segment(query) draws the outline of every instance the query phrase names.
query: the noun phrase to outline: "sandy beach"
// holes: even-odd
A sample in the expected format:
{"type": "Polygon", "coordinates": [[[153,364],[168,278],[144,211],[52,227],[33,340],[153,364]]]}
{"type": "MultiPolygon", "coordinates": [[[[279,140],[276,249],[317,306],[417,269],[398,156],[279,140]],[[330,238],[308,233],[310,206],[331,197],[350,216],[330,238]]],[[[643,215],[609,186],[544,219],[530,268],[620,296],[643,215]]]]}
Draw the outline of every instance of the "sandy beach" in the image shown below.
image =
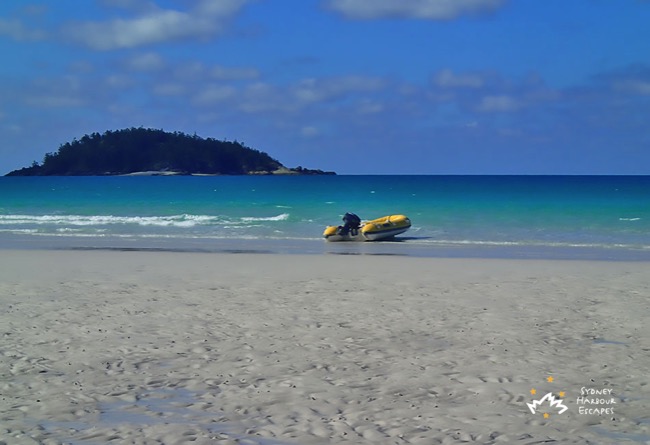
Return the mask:
{"type": "Polygon", "coordinates": [[[650,328],[647,322],[650,279],[648,263],[414,258],[395,256],[330,255],[220,254],[149,251],[58,251],[0,250],[1,345],[0,376],[0,444],[357,444],[554,443],[593,444],[650,443],[650,328]]]}

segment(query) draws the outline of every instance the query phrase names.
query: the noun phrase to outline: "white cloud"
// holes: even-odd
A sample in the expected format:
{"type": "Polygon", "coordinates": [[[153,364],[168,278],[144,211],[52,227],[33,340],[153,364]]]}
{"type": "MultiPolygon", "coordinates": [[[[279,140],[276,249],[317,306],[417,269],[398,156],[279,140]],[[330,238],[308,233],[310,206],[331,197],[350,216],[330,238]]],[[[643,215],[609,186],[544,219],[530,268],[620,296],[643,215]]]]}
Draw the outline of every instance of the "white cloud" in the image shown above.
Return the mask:
{"type": "Polygon", "coordinates": [[[614,82],[613,86],[615,90],[624,92],[629,93],[643,95],[650,95],[650,81],[639,80],[635,79],[627,79],[623,80],[614,82]]]}
{"type": "Polygon", "coordinates": [[[129,88],[134,86],[135,84],[133,79],[125,75],[116,73],[111,75],[107,76],[105,80],[106,85],[110,88],[120,90],[129,88]]]}
{"type": "Polygon", "coordinates": [[[181,80],[193,82],[215,80],[223,81],[246,80],[254,80],[260,78],[260,73],[256,68],[240,67],[229,67],[218,65],[210,67],[198,61],[180,63],[173,71],[174,77],[181,80]]]}
{"type": "Polygon", "coordinates": [[[522,104],[518,100],[511,96],[507,95],[492,95],[490,96],[484,96],[480,101],[477,107],[476,106],[477,111],[486,112],[511,112],[520,109],[522,104]]]}
{"type": "Polygon", "coordinates": [[[83,105],[87,102],[87,98],[84,93],[84,84],[81,77],[73,76],[65,76],[61,78],[44,78],[34,81],[25,93],[23,99],[24,103],[31,107],[38,108],[65,108],[78,107],[83,105]]]}
{"type": "Polygon", "coordinates": [[[249,80],[258,78],[260,74],[258,70],[251,68],[226,67],[220,66],[216,66],[210,69],[210,76],[215,79],[220,80],[249,80]]]}
{"type": "Polygon", "coordinates": [[[250,113],[275,111],[280,112],[295,112],[311,106],[315,106],[334,101],[352,99],[358,102],[360,93],[377,92],[385,87],[386,81],[380,78],[357,76],[338,77],[321,79],[309,78],[304,79],[292,85],[281,87],[261,82],[257,82],[247,85],[238,101],[239,110],[250,113]]]}
{"type": "Polygon", "coordinates": [[[301,129],[301,135],[305,137],[313,137],[317,136],[321,133],[320,132],[316,127],[312,126],[306,126],[301,129]]]}
{"type": "Polygon", "coordinates": [[[102,4],[108,7],[117,7],[127,9],[141,9],[147,6],[147,3],[140,0],[101,0],[102,4]]]}
{"type": "Polygon", "coordinates": [[[328,8],[337,12],[348,18],[355,19],[406,18],[437,20],[449,20],[463,15],[487,12],[495,10],[504,5],[508,0],[386,0],[329,0],[326,4],[328,8]]]}
{"type": "Polygon", "coordinates": [[[328,97],[328,92],[318,86],[316,81],[312,79],[303,81],[292,89],[292,95],[298,102],[303,103],[318,102],[328,97]]]}
{"type": "Polygon", "coordinates": [[[70,108],[79,107],[85,104],[85,101],[79,97],[65,95],[54,92],[50,93],[28,96],[25,101],[29,106],[36,108],[70,108]]]}
{"type": "Polygon", "coordinates": [[[455,74],[451,69],[444,69],[437,73],[433,78],[434,85],[444,88],[455,88],[459,87],[472,88],[479,88],[483,87],[485,83],[483,78],[479,75],[475,74],[455,74]]]}
{"type": "Polygon", "coordinates": [[[165,65],[163,58],[158,54],[150,52],[135,56],[129,59],[128,66],[132,69],[138,71],[156,71],[162,69],[165,65]]]}
{"type": "Polygon", "coordinates": [[[455,72],[449,69],[445,69],[431,75],[431,89],[427,94],[427,98],[439,106],[454,106],[467,112],[501,113],[542,107],[559,102],[562,98],[562,92],[548,87],[539,77],[533,74],[528,76],[523,79],[507,78],[495,72],[455,72]]]}
{"type": "Polygon", "coordinates": [[[5,35],[17,41],[34,41],[46,39],[46,35],[43,31],[27,28],[20,20],[9,20],[0,18],[0,36],[5,35]]]}
{"type": "Polygon", "coordinates": [[[186,11],[169,9],[153,8],[133,18],[112,20],[107,22],[94,22],[72,23],[66,33],[75,41],[97,50],[110,50],[136,47],[182,39],[211,37],[223,31],[227,21],[241,9],[248,0],[200,0],[193,8],[186,11]]]}
{"type": "Polygon", "coordinates": [[[361,102],[358,108],[358,112],[361,114],[373,114],[380,113],[385,111],[385,106],[378,102],[369,100],[365,100],[361,102]]]}
{"type": "Polygon", "coordinates": [[[161,83],[154,86],[152,90],[155,95],[166,96],[180,96],[186,94],[187,89],[183,84],[175,83],[168,82],[166,83],[161,83]]]}
{"type": "Polygon", "coordinates": [[[2,127],[7,131],[15,134],[19,134],[24,132],[24,127],[18,124],[13,123],[2,127]]]}
{"type": "Polygon", "coordinates": [[[173,72],[174,77],[186,81],[197,81],[203,78],[206,74],[207,70],[203,63],[196,61],[197,62],[183,63],[179,65],[173,72]]]}
{"type": "Polygon", "coordinates": [[[502,128],[497,130],[497,133],[502,136],[508,138],[525,136],[523,131],[519,129],[509,128],[502,128]]]}
{"type": "MultiPolygon", "coordinates": [[[[175,11],[161,11],[154,14],[130,20],[120,19],[104,23],[97,22],[74,25],[73,36],[93,49],[104,50],[110,50],[124,48],[131,48],[149,44],[157,43],[197,34],[200,29],[193,29],[193,20],[189,14],[175,11]]],[[[208,29],[202,29],[201,33],[205,33],[208,29]]],[[[205,28],[205,23],[198,28],[205,28]]]]}
{"type": "Polygon", "coordinates": [[[69,67],[71,72],[84,75],[91,73],[95,71],[95,66],[90,62],[86,60],[76,60],[71,63],[69,67]]]}
{"type": "Polygon", "coordinates": [[[366,92],[377,91],[381,89],[385,86],[385,81],[381,78],[358,76],[345,76],[327,79],[305,79],[297,85],[293,87],[291,93],[293,97],[304,103],[316,102],[334,99],[341,96],[361,92],[366,92]]]}
{"type": "Polygon", "coordinates": [[[262,82],[256,82],[247,86],[242,93],[242,97],[238,101],[238,108],[245,113],[253,113],[273,111],[273,112],[280,111],[284,112],[291,111],[295,111],[296,106],[292,101],[288,100],[286,92],[270,84],[262,82]]]}
{"type": "Polygon", "coordinates": [[[22,9],[23,12],[27,15],[34,17],[41,16],[48,12],[49,7],[46,5],[30,4],[26,4],[22,9]]]}
{"type": "Polygon", "coordinates": [[[212,85],[201,89],[194,97],[193,100],[195,104],[204,106],[217,104],[233,97],[236,93],[236,89],[230,86],[216,85],[212,85]]]}

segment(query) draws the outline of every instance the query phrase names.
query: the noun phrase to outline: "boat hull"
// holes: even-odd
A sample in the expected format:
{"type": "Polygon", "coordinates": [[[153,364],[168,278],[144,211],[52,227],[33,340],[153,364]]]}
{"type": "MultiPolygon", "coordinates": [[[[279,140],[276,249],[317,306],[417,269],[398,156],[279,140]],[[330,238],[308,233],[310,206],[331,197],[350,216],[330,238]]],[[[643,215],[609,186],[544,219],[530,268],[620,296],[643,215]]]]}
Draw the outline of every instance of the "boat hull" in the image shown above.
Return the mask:
{"type": "Polygon", "coordinates": [[[324,238],[328,241],[336,242],[343,241],[378,241],[392,238],[407,231],[411,226],[411,222],[409,218],[403,215],[389,215],[363,223],[360,229],[351,230],[350,233],[344,235],[340,233],[340,227],[336,226],[328,226],[323,233],[324,238]]]}

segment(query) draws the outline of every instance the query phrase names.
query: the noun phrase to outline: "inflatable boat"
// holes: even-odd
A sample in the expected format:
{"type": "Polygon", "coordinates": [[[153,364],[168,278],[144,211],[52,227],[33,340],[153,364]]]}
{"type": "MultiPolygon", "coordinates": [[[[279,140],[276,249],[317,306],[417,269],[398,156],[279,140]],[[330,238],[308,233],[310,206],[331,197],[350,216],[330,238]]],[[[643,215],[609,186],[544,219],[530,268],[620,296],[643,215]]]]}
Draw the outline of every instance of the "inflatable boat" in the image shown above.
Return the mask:
{"type": "Polygon", "coordinates": [[[350,215],[356,217],[356,215],[350,214],[346,214],[343,220],[347,223],[343,226],[328,226],[323,233],[324,238],[328,241],[376,241],[391,238],[408,230],[411,226],[411,222],[409,218],[403,215],[391,215],[360,223],[360,219],[355,225],[355,220],[351,224],[346,218],[350,215]]]}

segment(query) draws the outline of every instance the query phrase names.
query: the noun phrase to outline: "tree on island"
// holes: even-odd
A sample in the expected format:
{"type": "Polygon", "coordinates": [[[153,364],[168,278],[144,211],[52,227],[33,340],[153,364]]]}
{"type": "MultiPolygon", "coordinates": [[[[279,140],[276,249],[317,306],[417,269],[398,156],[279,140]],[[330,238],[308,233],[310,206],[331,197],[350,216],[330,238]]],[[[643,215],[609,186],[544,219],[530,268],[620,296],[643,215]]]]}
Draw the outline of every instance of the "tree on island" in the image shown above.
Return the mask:
{"type": "Polygon", "coordinates": [[[279,172],[301,174],[325,174],[322,170],[294,169],[286,168],[277,160],[265,153],[248,147],[237,141],[222,141],[211,138],[204,139],[195,135],[191,136],[178,132],[171,133],[160,130],[141,128],[132,128],[114,131],[107,131],[103,134],[94,133],[61,145],[56,153],[47,153],[41,165],[35,161],[31,166],[10,172],[7,176],[96,175],[115,175],[149,171],[160,172],[174,172],[182,174],[215,174],[232,175],[261,174],[279,172]]]}

